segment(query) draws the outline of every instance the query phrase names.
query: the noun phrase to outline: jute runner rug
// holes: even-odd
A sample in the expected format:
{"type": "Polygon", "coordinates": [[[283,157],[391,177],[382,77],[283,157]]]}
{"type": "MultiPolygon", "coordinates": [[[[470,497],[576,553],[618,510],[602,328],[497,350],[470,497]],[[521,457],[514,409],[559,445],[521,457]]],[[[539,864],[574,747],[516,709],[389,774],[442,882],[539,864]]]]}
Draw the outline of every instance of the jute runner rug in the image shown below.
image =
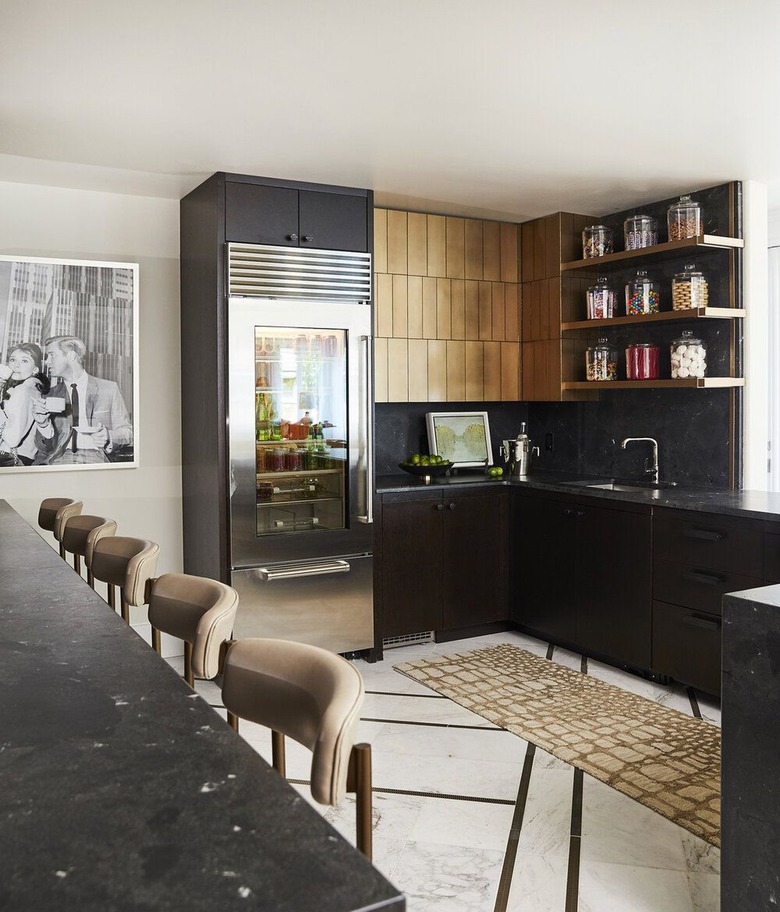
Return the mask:
{"type": "Polygon", "coordinates": [[[712,844],[720,846],[720,731],[715,725],[690,716],[507,644],[395,665],[396,670],[424,684],[501,727],[520,736],[649,807],[712,844]]]}

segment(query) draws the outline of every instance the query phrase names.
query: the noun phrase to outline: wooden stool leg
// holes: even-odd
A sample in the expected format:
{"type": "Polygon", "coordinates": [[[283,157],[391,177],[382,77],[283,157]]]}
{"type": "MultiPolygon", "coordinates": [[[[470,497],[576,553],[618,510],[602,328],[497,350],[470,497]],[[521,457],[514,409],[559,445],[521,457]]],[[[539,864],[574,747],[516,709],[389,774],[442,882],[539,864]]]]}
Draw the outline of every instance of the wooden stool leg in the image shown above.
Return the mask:
{"type": "Polygon", "coordinates": [[[66,560],[66,554],[65,550],[64,545],[61,541],[58,546],[59,548],[59,553],[60,557],[64,560],[66,560]]]}
{"type": "Polygon", "coordinates": [[[239,728],[239,717],[234,714],[228,710],[227,713],[227,721],[231,728],[238,732],[239,728]]]}
{"type": "Polygon", "coordinates": [[[122,596],[121,601],[121,615],[124,621],[129,624],[129,605],[122,596]]]}
{"type": "Polygon", "coordinates": [[[107,582],[107,600],[109,607],[113,610],[117,609],[116,608],[115,589],[113,585],[107,582]]]}
{"type": "Polygon", "coordinates": [[[192,654],[193,648],[192,644],[185,640],[184,645],[184,677],[186,682],[194,689],[194,675],[192,669],[192,654]]]}
{"type": "Polygon", "coordinates": [[[79,554],[74,554],[74,569],[77,573],[77,574],[81,575],[81,558],[79,554]]]}
{"type": "Polygon", "coordinates": [[[155,652],[159,655],[161,655],[161,635],[160,631],[156,628],[152,626],[151,631],[152,642],[152,646],[155,652]]]}
{"type": "Polygon", "coordinates": [[[276,731],[272,731],[272,763],[274,767],[280,774],[284,778],[286,778],[286,756],[284,735],[276,731]]]}
{"type": "Polygon", "coordinates": [[[95,588],[95,580],[93,574],[89,568],[87,571],[87,581],[90,587],[94,590],[95,588]]]}
{"type": "Polygon", "coordinates": [[[356,795],[356,846],[370,861],[372,858],[372,767],[371,748],[369,744],[362,743],[354,745],[350,757],[347,787],[349,791],[354,791],[356,795]]]}

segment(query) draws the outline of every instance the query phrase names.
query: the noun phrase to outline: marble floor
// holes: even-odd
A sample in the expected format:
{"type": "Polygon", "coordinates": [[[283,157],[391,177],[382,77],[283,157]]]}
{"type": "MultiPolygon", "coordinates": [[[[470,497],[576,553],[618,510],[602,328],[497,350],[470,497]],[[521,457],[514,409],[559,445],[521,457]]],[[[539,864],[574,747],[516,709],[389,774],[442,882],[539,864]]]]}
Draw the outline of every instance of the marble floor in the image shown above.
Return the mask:
{"type": "MultiPolygon", "coordinates": [[[[374,777],[374,864],[406,895],[408,912],[679,912],[716,912],[719,908],[719,851],[666,819],[510,733],[504,731],[393,670],[394,664],[435,653],[448,654],[507,641],[578,670],[582,668],[582,657],[513,631],[456,642],[407,646],[386,651],[383,663],[357,662],[368,692],[357,738],[372,744],[374,777]]],[[[720,724],[718,702],[680,686],[665,687],[588,659],[587,673],[679,710],[720,724]]],[[[307,800],[308,754],[292,744],[288,749],[288,775],[307,800]]],[[[354,806],[349,798],[341,809],[318,808],[348,840],[354,842],[354,806]]],[[[258,726],[241,722],[241,734],[265,758],[270,759],[270,734],[258,726]]],[[[218,687],[211,682],[198,682],[198,692],[221,713],[218,687]]]]}

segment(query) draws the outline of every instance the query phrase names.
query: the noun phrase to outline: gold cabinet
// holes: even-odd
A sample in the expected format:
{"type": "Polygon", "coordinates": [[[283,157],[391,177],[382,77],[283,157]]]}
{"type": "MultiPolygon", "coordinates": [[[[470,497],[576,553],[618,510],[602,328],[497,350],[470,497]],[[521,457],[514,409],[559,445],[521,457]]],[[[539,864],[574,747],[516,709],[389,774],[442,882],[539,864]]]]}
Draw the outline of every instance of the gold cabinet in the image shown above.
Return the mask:
{"type": "Polygon", "coordinates": [[[514,401],[520,400],[520,321],[519,228],[516,224],[375,208],[374,260],[375,264],[375,377],[377,402],[409,402],[514,401]]]}

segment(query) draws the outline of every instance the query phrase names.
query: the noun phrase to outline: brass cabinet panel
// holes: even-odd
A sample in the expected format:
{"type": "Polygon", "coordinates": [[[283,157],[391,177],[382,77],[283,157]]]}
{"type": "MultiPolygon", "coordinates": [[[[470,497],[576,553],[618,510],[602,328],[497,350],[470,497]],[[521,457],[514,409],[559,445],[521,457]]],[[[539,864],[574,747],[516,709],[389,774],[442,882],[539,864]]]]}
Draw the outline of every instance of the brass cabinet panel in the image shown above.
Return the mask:
{"type": "Polygon", "coordinates": [[[465,247],[465,256],[464,273],[466,279],[483,279],[483,222],[475,219],[466,219],[464,225],[465,247]]]}
{"type": "Polygon", "coordinates": [[[503,284],[505,300],[505,332],[504,339],[507,341],[515,341],[519,342],[520,338],[521,313],[522,309],[521,304],[521,292],[522,286],[515,284],[503,284]]]}
{"type": "Polygon", "coordinates": [[[409,212],[408,217],[407,228],[408,250],[407,271],[410,276],[423,276],[428,274],[427,233],[427,215],[409,212]]]}
{"type": "Polygon", "coordinates": [[[427,246],[428,250],[427,261],[427,275],[434,277],[445,277],[447,273],[446,224],[446,218],[443,216],[427,215],[427,246]]]}
{"type": "Polygon", "coordinates": [[[375,278],[375,304],[374,308],[375,336],[388,337],[393,336],[393,277],[387,274],[378,273],[375,278]]]}
{"type": "Polygon", "coordinates": [[[465,303],[465,338],[475,340],[479,338],[479,286],[477,282],[473,281],[466,281],[464,285],[465,303]]]}
{"type": "Polygon", "coordinates": [[[380,273],[388,272],[387,265],[387,211],[383,209],[374,209],[374,271],[380,273]]]}
{"type": "Polygon", "coordinates": [[[387,344],[388,382],[388,401],[395,402],[404,402],[409,401],[408,394],[408,342],[404,339],[388,339],[387,344]]]}
{"type": "Polygon", "coordinates": [[[464,218],[446,217],[446,275],[450,278],[465,278],[465,222],[464,218]]]}
{"type": "Polygon", "coordinates": [[[437,279],[432,277],[427,277],[422,279],[422,289],[423,327],[422,332],[423,338],[430,339],[435,339],[437,335],[437,279]]]}
{"type": "Polygon", "coordinates": [[[470,337],[466,334],[465,316],[465,284],[463,280],[453,279],[450,283],[451,334],[453,339],[464,340],[470,337]]]}
{"type": "Polygon", "coordinates": [[[491,315],[492,325],[490,339],[497,341],[501,341],[505,339],[505,320],[506,316],[505,297],[505,286],[501,283],[491,282],[491,315]]]}
{"type": "MultiPolygon", "coordinates": [[[[502,281],[502,236],[500,223],[486,220],[482,225],[482,273],[481,278],[491,281],[502,281]]],[[[516,276],[516,254],[514,267],[516,276]]],[[[505,281],[518,281],[514,279],[505,281]]]]}
{"type": "Polygon", "coordinates": [[[447,401],[447,342],[433,340],[428,342],[428,401],[435,402],[447,401]]]}
{"type": "Polygon", "coordinates": [[[452,337],[450,296],[450,282],[446,279],[437,279],[436,288],[436,302],[437,326],[436,337],[440,339],[449,339],[452,337]]]}
{"type": "Polygon", "coordinates": [[[483,343],[483,379],[484,401],[502,401],[501,366],[501,355],[502,343],[495,341],[483,343]]]}
{"type": "Polygon", "coordinates": [[[408,394],[410,402],[423,402],[428,400],[428,344],[426,340],[410,339],[408,343],[408,367],[409,381],[408,394]]]}
{"type": "Polygon", "coordinates": [[[393,330],[391,335],[395,338],[408,338],[407,280],[406,275],[392,275],[392,311],[393,315],[392,322],[393,330]]]}
{"type": "MultiPolygon", "coordinates": [[[[521,397],[521,378],[522,350],[520,345],[516,343],[500,343],[501,361],[500,365],[501,375],[501,401],[519,401],[521,397]]],[[[524,391],[522,398],[525,398],[524,391]]]]}
{"type": "Polygon", "coordinates": [[[413,275],[409,275],[407,283],[407,300],[408,320],[407,331],[409,339],[423,339],[423,280],[421,276],[413,275]]]}
{"type": "Polygon", "coordinates": [[[483,376],[484,378],[483,353],[484,343],[480,342],[466,341],[465,346],[465,401],[482,401],[484,396],[483,376]]]}
{"type": "Polygon", "coordinates": [[[481,340],[490,340],[492,337],[492,295],[491,282],[479,282],[478,294],[479,298],[479,334],[478,338],[481,340]]]}
{"type": "Polygon", "coordinates": [[[401,274],[406,275],[408,271],[407,238],[407,213],[394,210],[388,210],[387,215],[387,271],[393,274],[401,274]]]}
{"type": "Polygon", "coordinates": [[[447,401],[465,401],[465,342],[449,341],[447,345],[447,360],[446,364],[447,380],[446,397],[447,401]]]}
{"type": "Polygon", "coordinates": [[[388,402],[388,356],[387,349],[388,339],[377,337],[374,341],[374,368],[375,400],[378,402],[388,402]]]}
{"type": "Polygon", "coordinates": [[[521,281],[519,266],[519,231],[517,225],[509,223],[500,223],[501,263],[501,271],[500,278],[502,282],[515,283],[521,281]]]}

